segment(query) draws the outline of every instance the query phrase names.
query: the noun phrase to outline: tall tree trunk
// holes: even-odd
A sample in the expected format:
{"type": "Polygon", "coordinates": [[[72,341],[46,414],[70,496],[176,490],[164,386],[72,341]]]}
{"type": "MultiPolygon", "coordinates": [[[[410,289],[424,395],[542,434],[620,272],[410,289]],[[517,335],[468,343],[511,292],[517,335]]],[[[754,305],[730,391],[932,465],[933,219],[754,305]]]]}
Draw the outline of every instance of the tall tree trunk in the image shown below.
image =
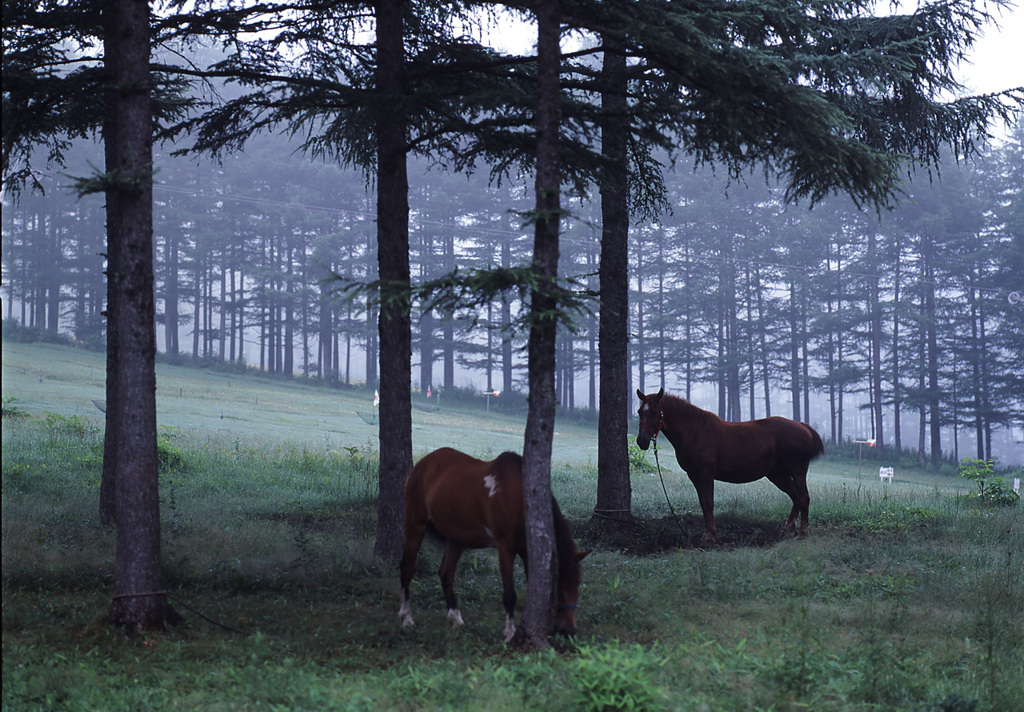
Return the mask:
{"type": "Polygon", "coordinates": [[[132,632],[164,627],[182,620],[167,602],[162,583],[156,434],[155,317],[152,229],[152,189],[151,114],[149,92],[149,5],[144,0],[115,0],[104,7],[105,64],[110,85],[104,129],[108,239],[109,270],[108,275],[108,311],[113,357],[107,360],[114,367],[107,380],[114,385],[108,394],[107,412],[114,414],[107,426],[119,445],[104,456],[113,460],[113,468],[105,473],[113,476],[116,526],[115,593],[111,611],[111,622],[132,632]]]}
{"type": "Polygon", "coordinates": [[[197,246],[194,268],[194,297],[193,322],[192,358],[197,361],[199,357],[199,343],[202,327],[202,286],[203,282],[202,278],[205,268],[203,263],[201,250],[197,246]]]}
{"type": "Polygon", "coordinates": [[[218,359],[223,363],[226,359],[227,319],[227,289],[228,285],[226,270],[222,267],[220,278],[219,328],[218,359]]]}
{"type": "Polygon", "coordinates": [[[284,318],[282,346],[282,370],[286,379],[292,379],[294,375],[295,327],[295,300],[293,251],[290,242],[287,238],[283,252],[285,263],[285,295],[284,318]]]}
{"type": "Polygon", "coordinates": [[[764,290],[761,284],[759,268],[755,267],[755,290],[757,295],[759,344],[762,367],[762,378],[765,407],[765,417],[771,417],[772,413],[771,406],[771,382],[769,364],[769,351],[767,341],[767,316],[763,298],[764,290]]]}
{"type": "Polygon", "coordinates": [[[798,314],[797,283],[791,280],[790,287],[790,374],[791,380],[790,389],[792,401],[792,420],[801,421],[800,399],[801,395],[800,374],[799,341],[798,314]]]}
{"type": "Polygon", "coordinates": [[[165,332],[165,348],[167,353],[176,356],[179,352],[179,312],[178,308],[179,296],[179,247],[176,235],[169,234],[165,241],[166,264],[164,324],[165,332]]]}
{"type": "Polygon", "coordinates": [[[895,255],[893,296],[892,341],[891,353],[893,394],[893,415],[894,429],[893,444],[898,456],[902,448],[901,425],[902,400],[901,373],[900,313],[901,261],[902,257],[900,241],[897,235],[894,247],[895,255]]]}
{"type": "Polygon", "coordinates": [[[320,365],[320,376],[324,381],[333,383],[338,381],[338,374],[334,367],[336,358],[333,352],[333,347],[335,343],[334,332],[334,310],[331,300],[329,291],[327,286],[322,286],[319,303],[320,308],[319,317],[319,351],[318,358],[320,365]]]}
{"type": "Polygon", "coordinates": [[[434,318],[432,309],[425,308],[421,311],[420,328],[420,390],[425,394],[429,386],[433,386],[434,340],[434,318]]]}
{"type": "MultiPolygon", "coordinates": [[[[511,394],[513,387],[513,347],[510,327],[512,322],[511,309],[511,299],[504,293],[501,298],[501,313],[502,341],[501,345],[502,359],[503,391],[511,394]]],[[[511,242],[507,240],[501,244],[501,261],[502,267],[508,269],[511,265],[511,242]]],[[[450,336],[446,331],[446,343],[450,336]]],[[[447,366],[446,367],[446,382],[448,377],[447,366]]]]}
{"type": "Polygon", "coordinates": [[[977,388],[979,395],[978,407],[980,411],[978,418],[981,424],[978,436],[983,442],[983,447],[979,444],[979,459],[992,459],[991,441],[992,437],[992,425],[990,395],[991,385],[989,373],[989,358],[990,350],[987,336],[985,303],[981,301],[979,308],[979,346],[978,351],[980,362],[979,384],[977,388]]]}
{"type": "Polygon", "coordinates": [[[532,269],[538,282],[531,292],[528,356],[528,414],[524,438],[523,493],[527,536],[528,578],[522,630],[529,643],[538,648],[548,648],[547,635],[550,630],[557,556],[555,546],[550,479],[551,453],[555,419],[554,365],[558,300],[555,292],[559,252],[560,191],[559,122],[560,16],[557,2],[540,2],[536,7],[538,31],[536,202],[534,248],[532,269]]]}
{"type": "Polygon", "coordinates": [[[377,128],[377,191],[378,263],[381,303],[379,321],[380,351],[380,390],[379,431],[380,453],[378,517],[375,554],[389,563],[397,564],[401,555],[403,540],[403,485],[412,465],[411,432],[411,352],[408,182],[405,113],[401,108],[405,93],[404,80],[403,17],[406,3],[402,0],[378,0],[376,7],[377,36],[376,40],[378,109],[377,128]]]}
{"type": "Polygon", "coordinates": [[[870,262],[869,272],[873,275],[870,280],[869,305],[870,335],[870,368],[873,396],[871,404],[874,424],[873,436],[880,448],[885,446],[885,439],[883,423],[882,364],[882,312],[879,295],[879,261],[877,257],[877,234],[874,222],[868,225],[868,258],[870,262]]]}
{"type": "Polygon", "coordinates": [[[934,468],[938,468],[942,459],[941,440],[941,428],[942,424],[940,406],[939,375],[937,334],[938,330],[938,318],[935,300],[935,279],[931,239],[927,236],[922,236],[922,264],[924,271],[924,278],[922,286],[924,290],[923,302],[925,317],[923,325],[926,331],[927,400],[928,404],[931,464],[934,468]]]}
{"type": "Polygon", "coordinates": [[[637,279],[636,308],[637,317],[635,335],[635,348],[634,352],[637,365],[638,381],[638,389],[646,394],[647,390],[645,378],[646,374],[646,364],[645,355],[646,351],[645,334],[645,303],[643,261],[644,248],[641,236],[638,236],[636,279],[637,279]]]}
{"type": "Polygon", "coordinates": [[[604,116],[602,130],[602,153],[606,163],[601,175],[602,238],[599,271],[600,289],[599,340],[600,366],[598,442],[598,479],[595,515],[614,520],[630,521],[631,517],[631,487],[626,434],[628,430],[629,392],[624,386],[628,380],[628,323],[629,309],[628,248],[628,196],[626,58],[624,53],[615,51],[615,45],[606,37],[606,50],[604,54],[602,106],[604,116]]]}

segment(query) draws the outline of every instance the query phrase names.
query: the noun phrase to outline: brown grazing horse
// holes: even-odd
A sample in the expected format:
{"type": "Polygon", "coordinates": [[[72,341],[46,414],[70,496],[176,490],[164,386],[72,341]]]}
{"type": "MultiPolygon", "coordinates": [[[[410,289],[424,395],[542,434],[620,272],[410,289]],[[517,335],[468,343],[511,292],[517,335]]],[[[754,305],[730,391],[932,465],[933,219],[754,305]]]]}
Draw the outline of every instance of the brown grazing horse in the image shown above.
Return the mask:
{"type": "Polygon", "coordinates": [[[798,512],[801,519],[799,536],[807,534],[809,497],[806,480],[810,460],[825,452],[823,443],[818,433],[809,425],[777,416],[743,422],[728,422],[675,396],[665,394],[662,388],[657,394],[645,395],[637,389],[640,400],[637,445],[645,451],[661,431],[674,447],[678,463],[687,474],[696,489],[706,524],[704,539],[715,542],[716,532],[713,511],[714,480],[733,483],[747,483],[766,477],[793,500],[793,506],[786,523],[786,530],[795,528],[798,512]]]}
{"type": "MultiPolygon", "coordinates": [[[[400,566],[401,586],[401,605],[399,616],[404,626],[413,626],[409,587],[413,576],[416,557],[426,531],[431,528],[445,541],[445,550],[439,573],[450,619],[456,628],[464,624],[453,588],[456,566],[463,551],[469,548],[497,548],[506,614],[505,642],[510,641],[515,633],[513,618],[517,598],[513,581],[514,558],[517,554],[526,566],[527,555],[522,486],[522,457],[507,451],[488,463],[451,448],[443,448],[425,455],[412,469],[404,489],[405,544],[400,566]]],[[[558,565],[554,625],[556,634],[571,635],[576,633],[575,614],[581,577],[579,563],[588,552],[578,553],[569,524],[552,498],[558,565]]]]}

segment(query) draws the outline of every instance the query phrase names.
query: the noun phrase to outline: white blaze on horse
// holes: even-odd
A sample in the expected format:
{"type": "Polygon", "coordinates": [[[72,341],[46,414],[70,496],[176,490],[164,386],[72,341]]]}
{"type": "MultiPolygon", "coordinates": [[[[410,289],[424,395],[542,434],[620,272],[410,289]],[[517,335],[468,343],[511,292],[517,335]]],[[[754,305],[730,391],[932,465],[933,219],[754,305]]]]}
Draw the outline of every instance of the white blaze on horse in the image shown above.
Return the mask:
{"type": "MultiPolygon", "coordinates": [[[[513,617],[517,599],[513,581],[514,558],[518,555],[526,566],[527,552],[522,490],[522,457],[508,451],[489,463],[450,448],[443,448],[427,454],[414,466],[404,487],[405,544],[400,566],[401,594],[400,620],[404,626],[413,626],[409,586],[413,576],[416,558],[426,531],[431,527],[446,544],[439,573],[450,619],[454,627],[464,624],[454,591],[454,577],[458,560],[465,549],[497,548],[503,589],[503,602],[506,613],[505,641],[510,641],[515,633],[513,617]]],[[[589,552],[578,553],[569,524],[552,498],[558,568],[555,589],[554,632],[565,635],[576,634],[575,614],[581,576],[579,563],[589,552]]]]}

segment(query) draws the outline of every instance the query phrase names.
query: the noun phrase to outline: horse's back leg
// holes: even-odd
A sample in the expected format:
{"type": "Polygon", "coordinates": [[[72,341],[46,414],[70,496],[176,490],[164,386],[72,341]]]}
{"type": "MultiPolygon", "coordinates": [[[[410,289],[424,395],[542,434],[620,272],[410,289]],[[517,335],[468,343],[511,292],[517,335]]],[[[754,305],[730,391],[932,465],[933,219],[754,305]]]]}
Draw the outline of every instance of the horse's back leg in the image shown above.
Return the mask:
{"type": "Polygon", "coordinates": [[[444,555],[439,570],[439,575],[446,602],[448,617],[454,628],[460,627],[464,622],[457,604],[457,600],[454,590],[454,583],[455,571],[459,560],[464,550],[464,548],[448,540],[446,544],[444,555]]]}
{"type": "Polygon", "coordinates": [[[515,634],[514,615],[517,598],[514,585],[514,567],[515,553],[507,547],[503,546],[498,549],[499,559],[499,568],[503,589],[502,601],[506,614],[505,643],[510,642],[515,634]]]}
{"type": "Polygon", "coordinates": [[[400,564],[401,602],[399,616],[402,626],[411,627],[415,625],[411,612],[411,603],[410,586],[414,573],[416,559],[426,530],[427,522],[426,517],[419,514],[407,506],[405,510],[405,536],[403,553],[400,564]]]}
{"type": "Polygon", "coordinates": [[[807,535],[809,527],[808,519],[809,503],[809,496],[806,481],[808,463],[803,466],[799,465],[773,472],[767,478],[791,498],[793,504],[783,531],[796,531],[800,537],[807,535]],[[801,521],[798,530],[797,525],[798,516],[801,521]]]}
{"type": "Polygon", "coordinates": [[[794,498],[794,508],[799,507],[801,521],[798,536],[802,537],[807,535],[809,531],[809,492],[807,486],[807,473],[809,466],[809,462],[802,465],[794,474],[793,480],[795,497],[794,498]]]}

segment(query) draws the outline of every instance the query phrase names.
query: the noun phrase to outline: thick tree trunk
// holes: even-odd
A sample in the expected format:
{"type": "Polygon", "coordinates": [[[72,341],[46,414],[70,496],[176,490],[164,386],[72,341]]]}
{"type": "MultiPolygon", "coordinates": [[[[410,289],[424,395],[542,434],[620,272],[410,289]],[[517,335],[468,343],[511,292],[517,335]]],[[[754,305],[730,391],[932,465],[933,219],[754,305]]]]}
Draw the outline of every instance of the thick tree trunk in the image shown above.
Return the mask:
{"type": "Polygon", "coordinates": [[[132,632],[175,624],[182,619],[168,604],[162,586],[156,435],[155,370],[155,304],[153,287],[151,118],[149,94],[149,6],[144,0],[117,0],[104,7],[105,59],[111,88],[104,128],[107,190],[109,323],[112,373],[107,378],[113,386],[107,400],[107,413],[112,413],[106,442],[116,439],[118,445],[104,456],[114,467],[104,472],[113,476],[116,526],[115,592],[110,621],[132,632]]]}
{"type": "Polygon", "coordinates": [[[386,562],[397,564],[401,556],[403,539],[403,485],[412,465],[411,438],[411,335],[409,289],[410,283],[406,130],[401,103],[404,95],[403,0],[380,0],[376,5],[377,35],[377,86],[380,115],[377,121],[377,184],[378,266],[381,289],[381,303],[379,319],[380,353],[380,389],[379,430],[380,454],[378,518],[375,553],[386,562]]]}
{"type": "Polygon", "coordinates": [[[602,108],[605,114],[602,130],[602,152],[606,163],[601,179],[602,236],[599,270],[600,289],[599,342],[600,361],[597,500],[593,514],[606,519],[631,521],[631,487],[627,446],[629,392],[624,386],[628,380],[628,191],[626,65],[625,54],[614,52],[611,44],[604,54],[602,108]]]}
{"type": "Polygon", "coordinates": [[[536,207],[533,270],[539,282],[531,292],[528,362],[529,401],[524,446],[523,496],[527,533],[528,572],[527,594],[521,629],[530,644],[540,648],[548,648],[547,635],[551,627],[553,584],[557,564],[550,487],[550,466],[555,417],[554,377],[557,297],[552,291],[556,285],[559,250],[560,195],[558,134],[559,128],[559,108],[560,20],[557,2],[542,2],[537,4],[538,38],[538,71],[536,207]]]}

